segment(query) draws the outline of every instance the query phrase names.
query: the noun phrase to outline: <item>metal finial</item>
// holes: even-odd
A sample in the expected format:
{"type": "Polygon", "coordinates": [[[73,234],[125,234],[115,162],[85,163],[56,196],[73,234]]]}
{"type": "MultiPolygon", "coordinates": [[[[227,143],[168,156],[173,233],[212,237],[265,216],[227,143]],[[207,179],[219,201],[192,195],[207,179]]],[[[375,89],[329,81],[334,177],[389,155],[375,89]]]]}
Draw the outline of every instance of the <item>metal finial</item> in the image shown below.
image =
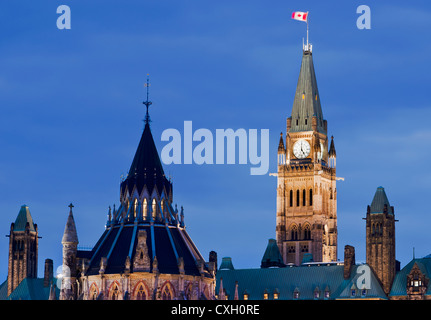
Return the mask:
{"type": "Polygon", "coordinates": [[[143,102],[143,103],[146,107],[146,112],[145,121],[144,119],[145,124],[148,124],[150,122],[149,111],[149,106],[153,104],[151,103],[153,102],[149,101],[149,89],[150,85],[149,80],[149,74],[147,74],[147,81],[144,85],[144,87],[148,88],[146,90],[146,101],[143,102]]]}

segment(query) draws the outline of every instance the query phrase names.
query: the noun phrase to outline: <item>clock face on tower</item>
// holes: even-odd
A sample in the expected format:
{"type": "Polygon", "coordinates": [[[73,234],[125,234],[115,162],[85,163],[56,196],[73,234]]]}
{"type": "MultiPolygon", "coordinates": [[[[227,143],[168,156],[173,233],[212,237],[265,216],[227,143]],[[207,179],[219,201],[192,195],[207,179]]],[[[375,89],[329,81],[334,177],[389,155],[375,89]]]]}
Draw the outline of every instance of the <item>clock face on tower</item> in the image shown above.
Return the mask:
{"type": "Polygon", "coordinates": [[[296,158],[301,159],[306,158],[310,153],[310,144],[305,140],[298,140],[293,146],[293,152],[296,158]]]}

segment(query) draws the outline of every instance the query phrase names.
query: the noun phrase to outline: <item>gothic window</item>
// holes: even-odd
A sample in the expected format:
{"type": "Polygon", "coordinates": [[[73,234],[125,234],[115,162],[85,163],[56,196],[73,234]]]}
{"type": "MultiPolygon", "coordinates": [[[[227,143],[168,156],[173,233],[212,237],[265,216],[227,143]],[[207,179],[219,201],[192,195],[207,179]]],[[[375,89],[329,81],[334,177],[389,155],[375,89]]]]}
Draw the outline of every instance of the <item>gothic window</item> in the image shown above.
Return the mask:
{"type": "Polygon", "coordinates": [[[307,253],[309,250],[308,245],[303,245],[301,248],[301,252],[303,252],[307,253]]]}
{"type": "Polygon", "coordinates": [[[134,217],[135,219],[137,215],[138,205],[138,201],[136,198],[134,201],[134,205],[133,209],[134,213],[134,217]]]}
{"type": "Polygon", "coordinates": [[[313,204],[313,192],[311,188],[309,191],[309,205],[312,206],[313,204]]]}
{"type": "Polygon", "coordinates": [[[305,206],[306,206],[306,191],[307,190],[303,189],[302,196],[303,200],[302,198],[302,205],[305,206]]]}
{"type": "Polygon", "coordinates": [[[111,300],[118,300],[120,296],[120,293],[117,283],[114,283],[110,291],[110,294],[111,300]]]}
{"type": "Polygon", "coordinates": [[[153,220],[155,220],[157,211],[157,203],[155,198],[153,198],[152,203],[152,216],[153,220]]]}
{"type": "Polygon", "coordinates": [[[137,289],[136,288],[136,293],[135,300],[146,300],[147,298],[147,296],[145,288],[143,283],[139,283],[137,289]]]}
{"type": "Polygon", "coordinates": [[[307,125],[307,119],[305,119],[305,125],[307,125]]]}
{"type": "Polygon", "coordinates": [[[98,295],[98,291],[96,285],[93,283],[90,288],[90,292],[89,299],[92,300],[96,300],[98,295]]]}
{"type": "Polygon", "coordinates": [[[263,298],[264,300],[268,300],[268,293],[266,289],[265,290],[263,294],[263,298]]]}
{"type": "Polygon", "coordinates": [[[311,238],[311,234],[310,225],[306,224],[304,228],[304,240],[310,240],[311,238]]]}
{"type": "Polygon", "coordinates": [[[299,291],[297,287],[294,291],[293,296],[294,299],[299,299],[299,291]]]}
{"type": "Polygon", "coordinates": [[[170,284],[171,283],[166,283],[163,288],[162,293],[162,297],[161,295],[162,300],[172,300],[173,298],[172,288],[170,284]]]}
{"type": "Polygon", "coordinates": [[[290,207],[294,206],[293,205],[293,190],[290,190],[290,207]]]}
{"type": "Polygon", "coordinates": [[[291,229],[291,240],[298,240],[298,230],[296,225],[293,225],[291,229]]]}
{"type": "Polygon", "coordinates": [[[296,252],[295,247],[296,246],[289,246],[288,249],[288,253],[295,253],[296,252]]]}
{"type": "Polygon", "coordinates": [[[144,198],[143,203],[143,218],[144,220],[147,219],[148,215],[148,205],[147,200],[148,199],[144,198]]]}
{"type": "Polygon", "coordinates": [[[299,206],[300,204],[300,192],[301,191],[297,190],[296,195],[296,205],[299,206]]]}

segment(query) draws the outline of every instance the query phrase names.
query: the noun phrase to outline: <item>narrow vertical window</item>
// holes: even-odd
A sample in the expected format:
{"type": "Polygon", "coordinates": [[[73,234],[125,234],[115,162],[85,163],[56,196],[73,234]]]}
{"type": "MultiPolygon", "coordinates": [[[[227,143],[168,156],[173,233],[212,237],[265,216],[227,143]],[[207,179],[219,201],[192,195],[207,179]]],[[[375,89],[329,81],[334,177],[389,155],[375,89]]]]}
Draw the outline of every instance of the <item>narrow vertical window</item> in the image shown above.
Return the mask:
{"type": "Polygon", "coordinates": [[[290,190],[290,196],[289,194],[290,198],[290,207],[294,206],[293,205],[293,190],[290,190]]]}
{"type": "Polygon", "coordinates": [[[309,205],[312,206],[313,204],[313,192],[311,188],[309,191],[309,205]]]}
{"type": "Polygon", "coordinates": [[[307,190],[303,189],[302,196],[303,197],[302,201],[302,205],[305,206],[306,206],[306,191],[307,190]]]}
{"type": "Polygon", "coordinates": [[[296,193],[296,199],[297,197],[296,201],[296,205],[299,206],[300,204],[300,193],[298,189],[296,193]]]}

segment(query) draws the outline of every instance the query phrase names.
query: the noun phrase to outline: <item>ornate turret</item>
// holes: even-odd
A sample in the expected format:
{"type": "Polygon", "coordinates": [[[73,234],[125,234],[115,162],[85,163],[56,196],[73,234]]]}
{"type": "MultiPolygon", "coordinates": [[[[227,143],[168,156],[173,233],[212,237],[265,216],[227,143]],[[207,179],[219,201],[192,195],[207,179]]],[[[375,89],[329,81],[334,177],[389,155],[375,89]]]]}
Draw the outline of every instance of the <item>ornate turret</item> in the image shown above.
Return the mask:
{"type": "Polygon", "coordinates": [[[60,300],[73,300],[77,299],[77,288],[76,284],[77,266],[77,247],[79,243],[72,208],[74,207],[72,203],[69,206],[70,209],[62,239],[63,251],[62,281],[62,286],[60,294],[60,300]]]}
{"type": "Polygon", "coordinates": [[[331,137],[331,142],[329,151],[328,156],[329,154],[329,164],[331,168],[336,168],[336,153],[334,141],[334,137],[332,135],[331,137]]]}

